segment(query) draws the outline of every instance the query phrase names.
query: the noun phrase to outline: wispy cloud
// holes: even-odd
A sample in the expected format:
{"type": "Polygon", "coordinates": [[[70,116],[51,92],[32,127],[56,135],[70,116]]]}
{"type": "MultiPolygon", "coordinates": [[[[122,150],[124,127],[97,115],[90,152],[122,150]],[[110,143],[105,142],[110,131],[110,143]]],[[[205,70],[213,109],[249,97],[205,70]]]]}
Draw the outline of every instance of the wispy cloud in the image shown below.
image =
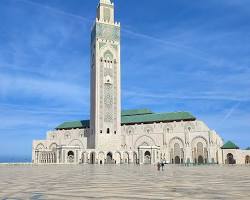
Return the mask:
{"type": "Polygon", "coordinates": [[[239,102],[235,104],[229,111],[222,120],[221,122],[222,124],[226,122],[228,118],[229,119],[230,118],[236,109],[240,106],[241,102],[239,102]]]}
{"type": "Polygon", "coordinates": [[[29,0],[13,0],[15,1],[24,2],[24,3],[32,5],[40,8],[45,9],[54,13],[57,14],[72,18],[85,21],[89,22],[93,22],[88,18],[83,16],[77,15],[67,12],[64,11],[56,8],[51,7],[47,5],[39,3],[29,0]]]}

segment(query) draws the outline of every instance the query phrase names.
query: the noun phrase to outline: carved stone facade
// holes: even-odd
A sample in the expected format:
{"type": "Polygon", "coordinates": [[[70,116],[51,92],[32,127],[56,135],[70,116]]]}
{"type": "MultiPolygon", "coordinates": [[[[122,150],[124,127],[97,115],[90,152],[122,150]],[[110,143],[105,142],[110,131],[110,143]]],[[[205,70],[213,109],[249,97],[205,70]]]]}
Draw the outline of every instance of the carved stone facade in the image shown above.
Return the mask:
{"type": "Polygon", "coordinates": [[[190,118],[180,117],[171,120],[164,114],[160,121],[158,115],[153,113],[147,112],[142,115],[135,114],[131,116],[131,121],[122,122],[120,84],[120,24],[114,21],[114,4],[109,0],[101,0],[97,9],[97,17],[94,25],[92,29],[91,40],[91,118],[89,124],[81,122],[77,124],[73,123],[60,126],[55,130],[48,132],[46,140],[34,141],[33,144],[32,159],[34,163],[41,164],[83,164],[87,163],[92,164],[154,164],[158,162],[162,162],[174,164],[180,164],[195,163],[197,164],[216,163],[220,164],[233,162],[235,159],[236,164],[250,163],[250,151],[236,150],[229,149],[223,150],[221,149],[223,142],[221,138],[216,132],[209,129],[204,122],[200,121],[193,117],[190,118]],[[138,123],[133,119],[139,119],[144,117],[144,121],[138,123]],[[155,120],[148,121],[149,116],[154,118],[155,120]]]}
{"type": "Polygon", "coordinates": [[[114,22],[114,4],[108,1],[101,1],[97,10],[97,18],[92,30],[91,51],[92,58],[91,71],[91,115],[90,132],[94,134],[93,139],[92,137],[93,143],[92,148],[108,149],[113,148],[118,148],[120,145],[120,126],[121,122],[120,118],[121,114],[120,97],[120,24],[114,22]],[[104,142],[107,134],[109,135],[110,144],[104,142]]]}

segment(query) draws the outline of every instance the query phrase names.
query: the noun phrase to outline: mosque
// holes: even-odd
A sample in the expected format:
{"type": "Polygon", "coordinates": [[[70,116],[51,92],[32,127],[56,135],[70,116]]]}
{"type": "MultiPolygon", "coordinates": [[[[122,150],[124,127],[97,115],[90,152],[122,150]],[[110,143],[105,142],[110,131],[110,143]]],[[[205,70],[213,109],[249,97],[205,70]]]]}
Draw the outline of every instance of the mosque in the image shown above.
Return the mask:
{"type": "Polygon", "coordinates": [[[121,78],[120,73],[121,69],[120,62],[120,23],[115,22],[114,11],[114,3],[110,0],[100,0],[97,9],[97,16],[94,24],[92,28],[91,39],[91,63],[90,67],[91,75],[91,102],[90,120],[68,122],[64,122],[53,130],[48,132],[46,140],[37,140],[33,141],[32,150],[32,162],[36,164],[154,164],[160,162],[172,164],[246,164],[250,163],[250,150],[240,150],[234,143],[230,142],[224,143],[222,139],[215,131],[210,129],[204,122],[198,119],[190,113],[186,112],[160,113],[156,113],[149,109],[125,110],[121,111],[121,78]]]}

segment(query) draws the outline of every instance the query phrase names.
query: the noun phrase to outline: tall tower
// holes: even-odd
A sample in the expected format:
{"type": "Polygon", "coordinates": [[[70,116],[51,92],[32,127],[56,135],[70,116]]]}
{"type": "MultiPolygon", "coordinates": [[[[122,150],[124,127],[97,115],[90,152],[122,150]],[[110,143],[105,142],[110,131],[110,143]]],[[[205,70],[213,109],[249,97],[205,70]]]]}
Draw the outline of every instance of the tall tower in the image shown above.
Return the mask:
{"type": "Polygon", "coordinates": [[[90,133],[90,143],[88,147],[105,150],[119,150],[121,143],[120,127],[121,125],[121,111],[120,88],[120,24],[114,21],[114,3],[110,0],[101,0],[97,8],[97,17],[92,29],[91,40],[91,110],[90,133]]]}

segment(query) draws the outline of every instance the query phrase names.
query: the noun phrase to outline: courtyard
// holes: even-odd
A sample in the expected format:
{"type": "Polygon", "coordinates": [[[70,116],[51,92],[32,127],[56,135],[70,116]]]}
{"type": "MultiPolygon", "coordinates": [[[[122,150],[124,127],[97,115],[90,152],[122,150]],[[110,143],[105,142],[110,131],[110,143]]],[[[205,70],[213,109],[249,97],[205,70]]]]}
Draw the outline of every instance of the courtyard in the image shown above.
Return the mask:
{"type": "Polygon", "coordinates": [[[194,166],[188,167],[171,165],[165,166],[164,171],[157,171],[156,166],[148,165],[89,165],[49,165],[45,166],[25,165],[0,165],[0,199],[22,200],[31,199],[33,200],[58,199],[242,199],[249,199],[250,193],[250,166],[245,165],[239,166],[194,166]]]}

